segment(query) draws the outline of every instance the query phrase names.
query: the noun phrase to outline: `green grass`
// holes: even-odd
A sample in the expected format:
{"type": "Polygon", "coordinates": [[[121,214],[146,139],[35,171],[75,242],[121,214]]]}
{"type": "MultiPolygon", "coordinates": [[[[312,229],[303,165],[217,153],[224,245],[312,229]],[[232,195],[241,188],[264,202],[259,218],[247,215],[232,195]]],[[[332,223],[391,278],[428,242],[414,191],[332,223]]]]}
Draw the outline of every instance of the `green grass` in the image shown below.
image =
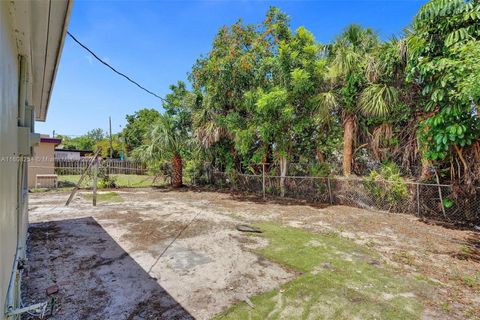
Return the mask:
{"type": "Polygon", "coordinates": [[[264,230],[263,236],[269,240],[269,245],[256,252],[262,256],[301,273],[298,277],[277,289],[251,298],[255,309],[242,302],[233,306],[224,313],[216,317],[216,319],[420,319],[423,307],[416,294],[420,294],[430,287],[426,282],[398,276],[379,265],[377,255],[373,252],[333,233],[322,234],[312,233],[299,229],[279,226],[274,224],[257,225],[264,230]]]}
{"type": "MultiPolygon", "coordinates": [[[[97,193],[97,202],[123,202],[123,199],[118,193],[114,192],[108,192],[102,193],[104,192],[100,193],[97,193]]],[[[93,200],[93,194],[92,194],[88,193],[90,194],[85,194],[83,195],[85,199],[89,200],[93,200]]]]}

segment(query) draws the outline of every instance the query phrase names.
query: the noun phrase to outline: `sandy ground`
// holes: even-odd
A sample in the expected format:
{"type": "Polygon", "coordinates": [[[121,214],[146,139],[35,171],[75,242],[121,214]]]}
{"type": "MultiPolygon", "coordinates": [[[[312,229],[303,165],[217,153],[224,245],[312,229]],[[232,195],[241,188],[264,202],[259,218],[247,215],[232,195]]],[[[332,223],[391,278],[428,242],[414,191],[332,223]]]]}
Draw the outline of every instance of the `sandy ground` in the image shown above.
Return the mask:
{"type": "Polygon", "coordinates": [[[480,238],[478,232],[457,230],[425,223],[409,215],[381,213],[341,206],[319,208],[297,203],[262,201],[250,197],[211,192],[137,189],[117,192],[124,200],[119,203],[100,203],[96,208],[79,193],[69,207],[64,207],[68,193],[36,193],[30,195],[29,275],[24,284],[24,303],[32,303],[47,300],[45,289],[55,282],[60,287],[52,319],[207,319],[249,296],[271,290],[292,279],[295,273],[254,254],[251,250],[266,245],[257,237],[253,238],[234,229],[237,223],[254,223],[258,221],[273,221],[318,232],[336,232],[380,253],[384,263],[397,272],[415,276],[430,282],[435,289],[431,299],[426,302],[425,318],[459,319],[480,317],[479,279],[480,275],[480,238]]]}

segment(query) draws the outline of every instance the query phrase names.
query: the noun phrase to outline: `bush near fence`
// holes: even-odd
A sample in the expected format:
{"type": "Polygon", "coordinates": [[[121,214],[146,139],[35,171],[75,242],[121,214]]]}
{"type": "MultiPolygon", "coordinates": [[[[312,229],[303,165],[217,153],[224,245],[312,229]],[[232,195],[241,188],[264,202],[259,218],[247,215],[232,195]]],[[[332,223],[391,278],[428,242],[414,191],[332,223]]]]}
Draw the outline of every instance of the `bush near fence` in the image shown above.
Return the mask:
{"type": "MultiPolygon", "coordinates": [[[[284,190],[285,197],[319,203],[337,205],[343,205],[395,213],[403,213],[414,214],[421,217],[470,225],[480,225],[480,188],[476,189],[477,193],[466,199],[456,199],[452,185],[432,184],[404,181],[400,186],[398,181],[375,180],[360,178],[291,176],[285,177],[284,190]]],[[[213,172],[210,183],[217,187],[234,191],[253,193],[259,195],[279,197],[281,195],[280,176],[276,176],[248,174],[227,174],[223,172],[213,172]]]]}

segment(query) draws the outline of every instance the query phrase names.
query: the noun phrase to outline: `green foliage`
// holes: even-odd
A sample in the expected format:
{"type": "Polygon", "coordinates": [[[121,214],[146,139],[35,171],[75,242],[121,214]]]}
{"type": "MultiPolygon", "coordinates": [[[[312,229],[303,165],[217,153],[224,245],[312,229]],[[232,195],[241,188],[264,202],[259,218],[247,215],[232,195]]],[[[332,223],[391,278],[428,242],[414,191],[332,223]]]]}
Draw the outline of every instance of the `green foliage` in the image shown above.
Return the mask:
{"type": "Polygon", "coordinates": [[[467,51],[479,52],[478,45],[480,38],[480,5],[477,1],[468,2],[461,0],[446,1],[442,0],[432,0],[423,6],[415,18],[413,32],[410,36],[409,41],[412,53],[410,58],[411,70],[408,77],[422,86],[423,104],[424,110],[430,113],[421,124],[419,134],[426,149],[425,157],[435,160],[445,159],[450,155],[452,148],[459,152],[457,148],[464,148],[469,146],[480,137],[480,122],[477,116],[477,111],[471,108],[479,104],[479,97],[472,85],[472,81],[478,80],[479,60],[478,56],[471,56],[467,51]]]}
{"type": "MultiPolygon", "coordinates": [[[[189,76],[193,89],[189,90],[187,84],[179,82],[171,86],[163,104],[164,116],[152,109],[142,109],[127,117],[127,125],[120,136],[114,139],[115,154],[121,151],[124,138],[128,151],[135,150],[135,156],[149,162],[152,171],[165,172],[170,156],[179,154],[184,158],[188,175],[195,177],[202,169],[200,163],[207,161],[215,168],[229,172],[250,172],[260,163],[300,163],[298,172],[321,176],[339,172],[341,165],[347,175],[351,162],[355,174],[362,174],[381,161],[395,162],[406,172],[413,172],[428,159],[441,168],[461,160],[465,173],[474,172],[467,166],[478,159],[474,147],[480,139],[480,7],[479,1],[449,0],[431,0],[424,5],[415,17],[412,26],[402,38],[382,41],[372,29],[353,24],[346,27],[331,43],[324,45],[317,42],[313,34],[304,27],[292,30],[288,16],[277,8],[270,8],[261,24],[246,24],[240,20],[232,25],[222,27],[215,36],[210,51],[196,61],[189,76]]],[[[398,179],[392,190],[378,190],[370,183],[371,192],[390,200],[405,196],[399,173],[387,169],[389,165],[372,174],[368,179],[398,179]]],[[[97,130],[75,139],[64,138],[64,144],[86,149],[103,146],[103,156],[108,155],[108,146],[104,132],[97,130]]],[[[444,179],[460,179],[458,172],[444,179]]]]}
{"type": "MultiPolygon", "coordinates": [[[[100,156],[105,158],[109,158],[110,156],[110,140],[108,138],[97,141],[95,144],[93,150],[98,150],[96,149],[101,148],[100,156]]],[[[122,152],[123,146],[121,139],[118,135],[113,135],[112,140],[113,153],[113,158],[119,158],[122,152]]]]}
{"type": "Polygon", "coordinates": [[[452,199],[451,199],[445,198],[447,199],[443,199],[442,202],[443,206],[448,209],[449,208],[453,207],[455,203],[452,199]]]}
{"type": "Polygon", "coordinates": [[[202,159],[190,159],[185,162],[185,165],[184,172],[187,178],[191,181],[198,181],[198,179],[202,178],[205,172],[204,171],[204,165],[205,165],[202,159]]]}
{"type": "Polygon", "coordinates": [[[401,176],[398,167],[393,163],[384,163],[378,171],[376,170],[372,171],[364,183],[366,189],[372,198],[384,201],[390,206],[400,205],[404,199],[408,197],[409,194],[407,186],[404,180],[401,176]]]}
{"type": "MultiPolygon", "coordinates": [[[[68,136],[58,135],[57,138],[59,138],[63,141],[59,147],[64,149],[85,150],[89,150],[95,152],[99,148],[101,148],[100,156],[104,158],[110,158],[110,140],[107,134],[101,129],[97,128],[89,131],[85,134],[74,138],[69,138],[68,136]]],[[[113,158],[119,158],[122,153],[124,148],[123,137],[119,134],[113,134],[112,136],[113,158]]]]}
{"type": "MultiPolygon", "coordinates": [[[[114,192],[101,192],[97,194],[97,201],[100,202],[123,202],[123,199],[118,193],[114,192]]],[[[88,200],[92,200],[93,199],[93,195],[89,193],[88,194],[84,194],[84,198],[88,200]]]]}
{"type": "Polygon", "coordinates": [[[94,141],[98,141],[103,139],[106,137],[106,133],[100,128],[95,129],[91,130],[85,134],[86,137],[91,139],[94,141]]]}
{"type": "Polygon", "coordinates": [[[131,115],[126,115],[127,124],[126,125],[122,132],[128,151],[130,151],[142,145],[144,137],[152,124],[160,117],[160,113],[154,109],[148,109],[144,108],[139,110],[135,112],[131,115]]]}
{"type": "Polygon", "coordinates": [[[383,116],[387,115],[390,111],[390,106],[397,102],[398,96],[396,89],[392,87],[386,85],[376,84],[372,84],[365,89],[362,94],[359,101],[359,105],[364,114],[368,115],[379,116],[383,116]]]}
{"type": "Polygon", "coordinates": [[[165,114],[164,115],[160,115],[156,122],[151,125],[144,138],[145,144],[134,150],[134,155],[139,158],[145,161],[151,161],[155,162],[171,160],[174,156],[183,154],[188,152],[190,140],[184,131],[176,127],[175,118],[165,114]]]}
{"type": "Polygon", "coordinates": [[[176,129],[184,131],[184,135],[190,133],[192,129],[192,112],[197,109],[201,102],[201,98],[198,94],[188,91],[184,82],[178,81],[176,85],[170,85],[171,93],[167,94],[163,106],[165,113],[174,119],[176,129]]]}
{"type": "Polygon", "coordinates": [[[116,188],[117,186],[116,182],[116,178],[108,173],[108,168],[103,165],[99,167],[98,174],[98,186],[101,188],[116,188]]]}
{"type": "Polygon", "coordinates": [[[434,160],[441,159],[445,159],[449,154],[451,145],[457,145],[463,148],[472,144],[480,135],[480,121],[477,117],[470,114],[454,108],[446,107],[436,114],[432,116],[423,122],[420,127],[422,131],[420,131],[422,141],[430,148],[425,153],[426,157],[434,160]]]}
{"type": "Polygon", "coordinates": [[[328,163],[324,162],[322,163],[316,163],[311,166],[309,170],[309,174],[312,176],[324,177],[329,176],[332,172],[331,166],[328,163]]]}
{"type": "Polygon", "coordinates": [[[95,151],[95,145],[106,137],[105,133],[102,129],[98,128],[90,131],[83,135],[73,138],[67,137],[69,136],[58,135],[57,138],[62,139],[61,148],[67,149],[82,150],[88,150],[95,151]]]}

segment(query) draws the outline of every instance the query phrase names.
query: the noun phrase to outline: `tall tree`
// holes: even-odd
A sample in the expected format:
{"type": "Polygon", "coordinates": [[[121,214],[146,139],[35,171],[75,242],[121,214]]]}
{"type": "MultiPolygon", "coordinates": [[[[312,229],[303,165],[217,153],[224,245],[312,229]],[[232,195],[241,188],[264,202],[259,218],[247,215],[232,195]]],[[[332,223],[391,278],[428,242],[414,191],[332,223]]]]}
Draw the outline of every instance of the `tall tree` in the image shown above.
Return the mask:
{"type": "Polygon", "coordinates": [[[126,145],[128,152],[142,145],[143,139],[149,128],[160,116],[160,113],[154,109],[150,109],[144,108],[134,112],[135,113],[131,115],[126,115],[127,124],[126,125],[122,132],[122,136],[124,137],[126,145]]]}
{"type": "Polygon", "coordinates": [[[182,172],[183,164],[183,157],[190,147],[190,140],[183,130],[179,130],[173,117],[168,115],[160,115],[156,122],[149,128],[144,138],[144,144],[135,150],[135,153],[142,159],[147,162],[156,163],[164,161],[170,161],[171,165],[171,175],[172,187],[177,188],[183,186],[183,176],[182,172]]]}
{"type": "Polygon", "coordinates": [[[99,141],[105,138],[106,136],[106,134],[103,129],[99,128],[97,128],[89,131],[84,135],[89,138],[90,138],[95,141],[99,141]]]}
{"type": "MultiPolygon", "coordinates": [[[[480,3],[476,1],[452,0],[432,0],[423,6],[415,17],[412,31],[408,38],[409,48],[411,53],[409,61],[410,67],[409,79],[421,85],[423,98],[420,102],[425,112],[425,118],[420,124],[420,129],[419,133],[425,149],[424,157],[434,161],[451,160],[458,159],[462,164],[463,170],[451,170],[453,179],[471,183],[473,178],[471,168],[465,153],[480,139],[480,123],[475,106],[479,106],[479,98],[468,84],[472,79],[478,78],[478,58],[471,60],[467,52],[477,47],[480,39],[480,3]]],[[[479,156],[473,153],[471,162],[475,163],[479,161],[479,156]]]]}
{"type": "Polygon", "coordinates": [[[212,47],[208,55],[197,60],[190,75],[194,88],[203,94],[202,107],[195,112],[194,119],[196,129],[195,134],[205,146],[211,147],[215,143],[222,141],[224,145],[229,151],[234,162],[227,166],[240,165],[234,141],[237,128],[243,127],[246,116],[244,106],[244,96],[246,92],[263,87],[268,80],[264,67],[264,60],[272,55],[273,47],[290,34],[286,25],[288,18],[276,8],[271,8],[268,12],[265,20],[261,26],[246,25],[240,20],[230,27],[223,27],[215,37],[212,47]]]}
{"type": "Polygon", "coordinates": [[[96,144],[105,138],[105,132],[100,128],[89,130],[86,134],[72,138],[67,136],[59,135],[57,137],[63,140],[62,141],[61,147],[65,149],[86,150],[93,150],[96,144]]]}
{"type": "MultiPolygon", "coordinates": [[[[338,100],[337,104],[341,109],[343,117],[344,136],[343,149],[343,174],[349,176],[352,171],[354,141],[355,137],[356,119],[356,115],[359,110],[359,98],[366,84],[365,70],[367,63],[366,57],[375,49],[378,44],[377,35],[370,29],[365,29],[358,25],[349,25],[336,40],[330,49],[330,68],[329,73],[334,84],[332,85],[334,93],[338,100]]],[[[377,97],[381,101],[387,97],[391,97],[391,91],[376,85],[364,94],[377,97]]],[[[385,110],[383,103],[376,103],[369,106],[364,106],[363,111],[367,113],[380,114],[385,110]]]]}
{"type": "Polygon", "coordinates": [[[162,104],[166,114],[175,119],[175,125],[178,130],[182,130],[189,134],[192,132],[192,113],[198,108],[202,101],[201,94],[189,91],[186,85],[183,81],[179,81],[174,85],[170,85],[170,92],[165,96],[165,100],[162,104]]]}
{"type": "Polygon", "coordinates": [[[263,146],[270,146],[280,165],[280,184],[282,197],[285,191],[285,177],[288,173],[288,164],[295,152],[300,152],[310,140],[309,136],[315,126],[314,115],[317,111],[318,87],[322,80],[323,63],[320,59],[320,54],[322,50],[322,46],[316,42],[312,34],[301,26],[293,33],[284,33],[284,38],[278,45],[278,53],[274,52],[273,56],[265,61],[268,81],[268,85],[256,92],[257,98],[255,103],[254,116],[255,121],[246,128],[247,132],[252,131],[251,126],[253,124],[263,146]]]}

